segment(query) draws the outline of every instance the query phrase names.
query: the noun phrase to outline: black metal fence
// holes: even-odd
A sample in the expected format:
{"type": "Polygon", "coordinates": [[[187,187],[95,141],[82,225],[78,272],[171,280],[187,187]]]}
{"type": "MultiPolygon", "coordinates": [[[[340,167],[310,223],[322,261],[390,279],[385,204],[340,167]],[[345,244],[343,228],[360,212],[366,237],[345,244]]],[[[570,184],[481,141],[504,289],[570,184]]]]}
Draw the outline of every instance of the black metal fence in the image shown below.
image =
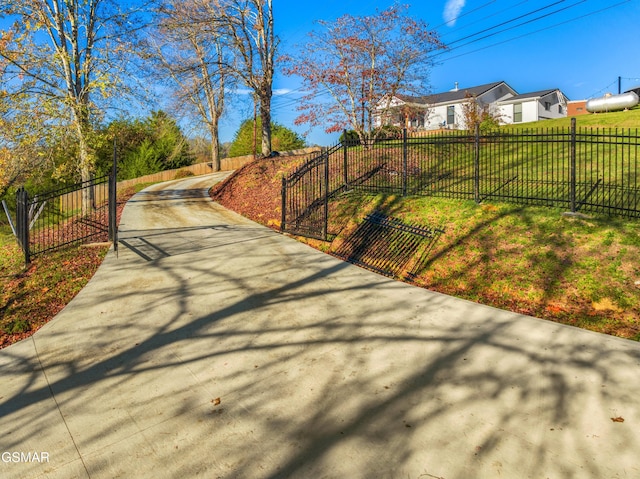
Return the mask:
{"type": "Polygon", "coordinates": [[[555,206],[573,212],[591,212],[640,218],[640,135],[637,130],[576,128],[575,118],[570,128],[499,130],[487,132],[449,131],[413,136],[404,131],[401,138],[380,140],[366,144],[342,142],[302,166],[282,182],[283,207],[282,216],[282,231],[327,239],[328,202],[338,191],[359,190],[407,195],[431,195],[481,201],[501,201],[521,204],[555,206]],[[316,223],[306,221],[314,214],[316,223]]]}
{"type": "Polygon", "coordinates": [[[329,175],[329,160],[343,149],[340,144],[322,152],[317,156],[309,160],[287,177],[282,179],[282,209],[281,230],[286,231],[293,231],[303,236],[326,240],[327,235],[328,215],[328,202],[331,195],[332,185],[335,181],[335,175],[329,175]]]}
{"type": "Polygon", "coordinates": [[[73,244],[105,241],[110,240],[117,244],[116,207],[116,177],[112,174],[31,197],[23,187],[16,192],[16,234],[27,264],[37,255],[73,244]]]}

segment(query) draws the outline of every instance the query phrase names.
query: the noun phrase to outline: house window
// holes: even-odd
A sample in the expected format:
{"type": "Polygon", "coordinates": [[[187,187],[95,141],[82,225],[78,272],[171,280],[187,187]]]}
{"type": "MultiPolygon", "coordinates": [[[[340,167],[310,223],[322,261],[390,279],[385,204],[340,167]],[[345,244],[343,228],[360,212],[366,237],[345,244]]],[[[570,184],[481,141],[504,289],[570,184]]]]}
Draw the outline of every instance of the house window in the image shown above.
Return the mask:
{"type": "Polygon", "coordinates": [[[515,123],[520,122],[522,122],[522,104],[514,104],[513,109],[514,115],[513,120],[515,123]]]}
{"type": "Polygon", "coordinates": [[[550,111],[551,107],[551,103],[549,102],[545,102],[545,109],[546,111],[550,111]]]}
{"type": "Polygon", "coordinates": [[[452,105],[447,107],[447,125],[451,125],[455,123],[455,107],[452,105]]]}
{"type": "MultiPolygon", "coordinates": [[[[559,105],[558,108],[558,112],[559,114],[563,114],[563,109],[562,105],[559,105]]],[[[580,108],[579,108],[578,111],[582,109],[580,108]]]]}

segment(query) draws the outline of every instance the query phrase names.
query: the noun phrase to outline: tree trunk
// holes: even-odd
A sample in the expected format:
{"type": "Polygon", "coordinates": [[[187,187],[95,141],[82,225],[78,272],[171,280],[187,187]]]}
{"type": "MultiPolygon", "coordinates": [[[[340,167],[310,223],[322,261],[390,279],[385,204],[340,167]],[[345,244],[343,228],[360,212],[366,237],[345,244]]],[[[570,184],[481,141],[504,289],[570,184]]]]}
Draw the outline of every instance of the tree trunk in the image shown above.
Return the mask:
{"type": "Polygon", "coordinates": [[[210,146],[211,154],[211,164],[213,172],[217,172],[221,170],[221,163],[219,147],[218,128],[217,124],[211,124],[210,127],[211,142],[210,146]]]}
{"type": "Polygon", "coordinates": [[[84,133],[80,126],[79,153],[81,181],[83,182],[82,197],[82,214],[86,215],[95,209],[95,196],[94,185],[90,182],[93,178],[93,166],[91,161],[89,148],[84,133]]]}
{"type": "Polygon", "coordinates": [[[262,157],[268,157],[271,153],[272,146],[271,141],[271,110],[270,106],[271,100],[271,95],[269,90],[268,94],[263,94],[260,98],[260,114],[262,126],[262,157]]]}

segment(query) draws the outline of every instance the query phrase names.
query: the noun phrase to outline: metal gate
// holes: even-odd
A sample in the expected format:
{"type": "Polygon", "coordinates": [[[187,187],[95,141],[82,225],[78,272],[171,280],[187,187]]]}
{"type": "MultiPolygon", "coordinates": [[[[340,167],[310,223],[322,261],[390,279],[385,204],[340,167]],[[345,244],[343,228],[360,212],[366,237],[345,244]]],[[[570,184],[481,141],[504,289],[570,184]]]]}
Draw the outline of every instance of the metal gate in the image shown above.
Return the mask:
{"type": "Polygon", "coordinates": [[[331,149],[321,152],[318,156],[307,161],[290,175],[282,180],[282,208],[281,231],[327,241],[328,233],[327,229],[328,221],[329,181],[329,159],[331,154],[342,146],[337,145],[331,149]]]}
{"type": "Polygon", "coordinates": [[[113,241],[115,251],[118,243],[117,220],[117,189],[116,164],[115,160],[111,174],[41,194],[30,196],[26,189],[20,188],[16,194],[16,224],[15,233],[24,254],[25,263],[29,263],[34,256],[70,245],[94,242],[113,241]]]}

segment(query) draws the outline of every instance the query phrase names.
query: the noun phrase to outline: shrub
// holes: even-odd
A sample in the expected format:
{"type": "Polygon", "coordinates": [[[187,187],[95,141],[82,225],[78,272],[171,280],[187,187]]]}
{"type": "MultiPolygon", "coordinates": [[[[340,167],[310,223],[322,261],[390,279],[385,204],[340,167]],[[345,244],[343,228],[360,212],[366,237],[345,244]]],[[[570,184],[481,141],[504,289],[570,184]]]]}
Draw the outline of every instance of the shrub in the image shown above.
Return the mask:
{"type": "Polygon", "coordinates": [[[356,144],[360,142],[357,132],[354,130],[345,130],[341,135],[339,139],[340,142],[344,143],[345,141],[349,144],[356,144]]]}
{"type": "Polygon", "coordinates": [[[403,130],[399,127],[392,125],[384,125],[373,131],[373,137],[380,140],[393,139],[401,139],[403,130]]]}
{"type": "Polygon", "coordinates": [[[176,172],[174,179],[178,179],[190,177],[195,176],[195,175],[192,171],[184,169],[181,169],[176,172]]]}

